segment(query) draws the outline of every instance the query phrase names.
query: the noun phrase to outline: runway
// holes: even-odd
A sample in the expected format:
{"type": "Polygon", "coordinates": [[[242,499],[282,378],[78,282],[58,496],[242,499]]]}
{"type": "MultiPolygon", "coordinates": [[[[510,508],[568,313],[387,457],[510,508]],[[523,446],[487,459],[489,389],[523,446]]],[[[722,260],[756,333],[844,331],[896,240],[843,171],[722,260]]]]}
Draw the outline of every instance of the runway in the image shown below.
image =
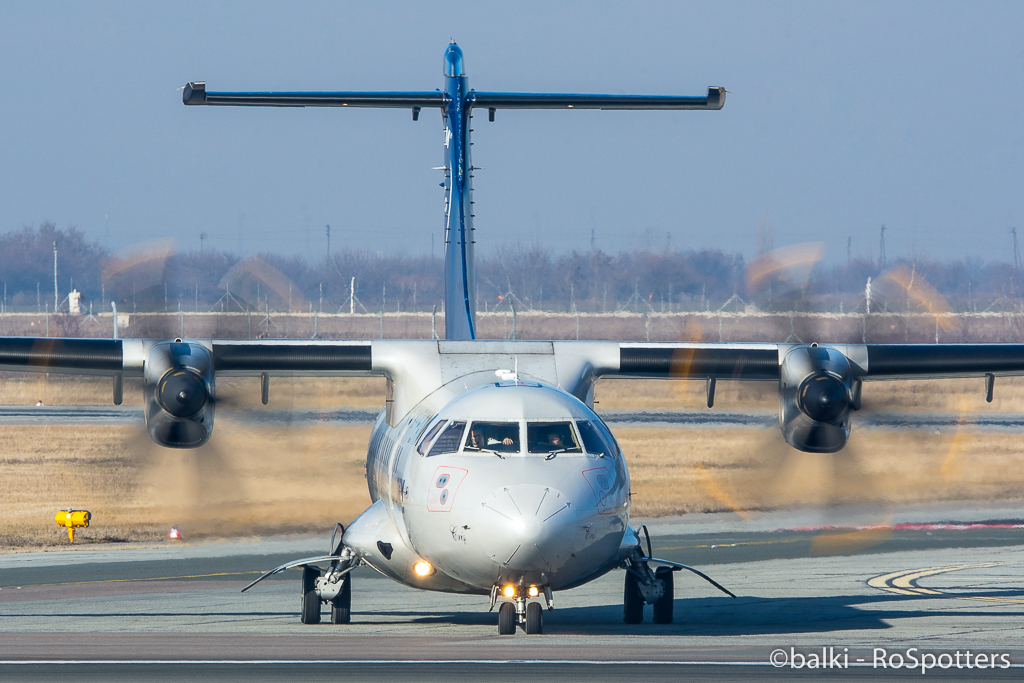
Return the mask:
{"type": "MultiPolygon", "coordinates": [[[[979,432],[995,432],[1018,433],[1024,431],[1024,414],[964,414],[956,413],[894,412],[855,414],[853,418],[855,429],[914,429],[948,433],[964,428],[979,432]]],[[[772,428],[778,425],[777,412],[741,412],[709,410],[705,411],[598,411],[611,427],[662,427],[717,428],[731,427],[772,428]]],[[[92,425],[127,425],[144,423],[141,407],[127,406],[8,406],[0,406],[0,425],[69,424],[92,425]]],[[[365,409],[297,410],[281,410],[272,408],[255,410],[241,409],[218,411],[218,419],[274,425],[297,425],[307,423],[332,423],[341,426],[371,426],[380,411],[365,409]]]]}
{"type": "MultiPolygon", "coordinates": [[[[260,572],[287,560],[322,553],[325,538],[294,537],[149,548],[101,546],[70,551],[0,555],[0,677],[6,681],[73,677],[77,680],[160,678],[164,680],[480,680],[511,676],[518,680],[746,680],[821,674],[864,679],[922,675],[920,669],[877,669],[875,647],[906,659],[908,650],[936,655],[972,652],[1005,655],[1015,668],[929,669],[929,677],[1020,679],[1024,655],[1019,626],[1024,613],[1024,513],[1014,506],[964,509],[928,505],[893,512],[893,528],[834,529],[834,515],[812,511],[771,514],[748,522],[725,514],[650,521],[655,555],[697,566],[740,596],[732,600],[689,573],[676,573],[676,623],[669,625],[644,624],[631,626],[621,622],[622,573],[618,570],[582,587],[555,595],[555,610],[545,614],[545,635],[499,637],[485,597],[426,593],[401,586],[362,568],[354,581],[352,625],[298,624],[298,571],[265,582],[244,595],[237,591],[260,572]],[[824,649],[832,656],[842,650],[847,666],[823,671],[771,666],[769,658],[775,650],[806,658],[824,649]]],[[[844,516],[857,522],[869,512],[851,510],[844,516]]]]}

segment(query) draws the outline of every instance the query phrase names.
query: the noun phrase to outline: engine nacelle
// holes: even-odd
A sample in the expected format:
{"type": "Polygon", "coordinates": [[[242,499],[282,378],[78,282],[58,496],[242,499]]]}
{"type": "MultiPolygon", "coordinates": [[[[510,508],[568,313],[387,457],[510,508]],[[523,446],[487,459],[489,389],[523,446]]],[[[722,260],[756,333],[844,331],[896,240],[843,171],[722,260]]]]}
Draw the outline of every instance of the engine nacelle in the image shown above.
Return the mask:
{"type": "Polygon", "coordinates": [[[176,340],[156,343],[149,351],[144,370],[144,393],[146,426],[153,441],[162,446],[173,448],[196,448],[206,443],[212,434],[214,423],[214,405],[215,385],[213,357],[209,349],[199,343],[176,340]]]}
{"type": "Polygon", "coordinates": [[[830,453],[841,450],[849,439],[851,410],[855,401],[855,376],[849,359],[837,349],[810,344],[793,348],[786,355],[781,365],[779,394],[780,406],[780,424],[785,440],[796,449],[807,452],[830,453]]]}

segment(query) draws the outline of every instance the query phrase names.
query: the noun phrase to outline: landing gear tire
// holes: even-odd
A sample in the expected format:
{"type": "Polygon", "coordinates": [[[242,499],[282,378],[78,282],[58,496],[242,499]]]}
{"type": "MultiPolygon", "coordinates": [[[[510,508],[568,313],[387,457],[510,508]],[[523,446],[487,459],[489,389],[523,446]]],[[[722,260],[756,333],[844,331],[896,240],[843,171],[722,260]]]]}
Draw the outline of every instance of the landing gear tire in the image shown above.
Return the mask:
{"type": "Polygon", "coordinates": [[[321,620],[321,603],[320,598],[316,591],[315,584],[316,580],[320,575],[320,571],[316,567],[304,566],[302,573],[302,584],[300,622],[304,624],[318,624],[321,620]]]}
{"type": "Polygon", "coordinates": [[[499,635],[514,635],[516,631],[517,621],[517,614],[514,604],[507,602],[503,602],[500,606],[498,612],[498,631],[499,635]]]}
{"type": "Polygon", "coordinates": [[[673,620],[674,594],[674,587],[673,572],[672,567],[658,567],[655,571],[655,578],[661,580],[664,585],[664,592],[661,598],[655,601],[653,607],[653,622],[659,624],[671,624],[673,620]]]}
{"type": "Polygon", "coordinates": [[[644,600],[639,588],[637,578],[628,570],[625,574],[623,607],[624,607],[623,619],[626,624],[637,624],[642,623],[643,619],[644,600]]]}
{"type": "Polygon", "coordinates": [[[341,590],[335,599],[331,601],[331,624],[346,624],[350,623],[351,617],[351,575],[342,578],[343,584],[341,590]]]}
{"type": "Polygon", "coordinates": [[[543,634],[543,609],[540,603],[536,602],[531,602],[526,606],[525,623],[525,632],[528,634],[543,634]]]}

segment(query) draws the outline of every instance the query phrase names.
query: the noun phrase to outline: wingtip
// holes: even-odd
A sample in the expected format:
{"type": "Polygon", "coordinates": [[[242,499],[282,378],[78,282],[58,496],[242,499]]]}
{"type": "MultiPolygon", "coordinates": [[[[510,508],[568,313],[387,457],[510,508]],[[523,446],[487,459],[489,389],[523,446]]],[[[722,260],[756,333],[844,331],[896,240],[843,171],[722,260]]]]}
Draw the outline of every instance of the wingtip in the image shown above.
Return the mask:
{"type": "Polygon", "coordinates": [[[707,96],[709,109],[719,110],[723,108],[726,100],[726,89],[723,87],[709,87],[707,96]]]}
{"type": "Polygon", "coordinates": [[[205,82],[188,82],[184,88],[182,97],[184,105],[206,104],[206,86],[205,82]]]}

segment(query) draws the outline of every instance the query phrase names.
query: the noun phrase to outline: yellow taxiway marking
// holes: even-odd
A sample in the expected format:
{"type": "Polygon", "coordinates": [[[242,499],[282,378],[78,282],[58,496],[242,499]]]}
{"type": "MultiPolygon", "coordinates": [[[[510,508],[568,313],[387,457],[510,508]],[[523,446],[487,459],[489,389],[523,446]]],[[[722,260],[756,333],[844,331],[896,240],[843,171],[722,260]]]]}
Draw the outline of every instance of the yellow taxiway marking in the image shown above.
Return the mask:
{"type": "Polygon", "coordinates": [[[1024,603],[1023,599],[952,595],[942,591],[920,587],[915,583],[921,578],[965,569],[984,568],[1014,564],[1010,562],[990,562],[923,568],[899,571],[874,577],[866,582],[871,587],[900,595],[923,596],[942,596],[965,600],[1007,603],[1024,603]]]}
{"type": "MultiPolygon", "coordinates": [[[[22,584],[22,587],[56,586],[94,584],[125,582],[173,580],[229,576],[237,576],[266,573],[260,570],[255,571],[235,572],[227,572],[204,574],[161,577],[132,578],[65,582],[37,584],[22,584]]],[[[16,588],[15,586],[2,586],[0,589],[7,588],[7,589],[16,588]]]]}

